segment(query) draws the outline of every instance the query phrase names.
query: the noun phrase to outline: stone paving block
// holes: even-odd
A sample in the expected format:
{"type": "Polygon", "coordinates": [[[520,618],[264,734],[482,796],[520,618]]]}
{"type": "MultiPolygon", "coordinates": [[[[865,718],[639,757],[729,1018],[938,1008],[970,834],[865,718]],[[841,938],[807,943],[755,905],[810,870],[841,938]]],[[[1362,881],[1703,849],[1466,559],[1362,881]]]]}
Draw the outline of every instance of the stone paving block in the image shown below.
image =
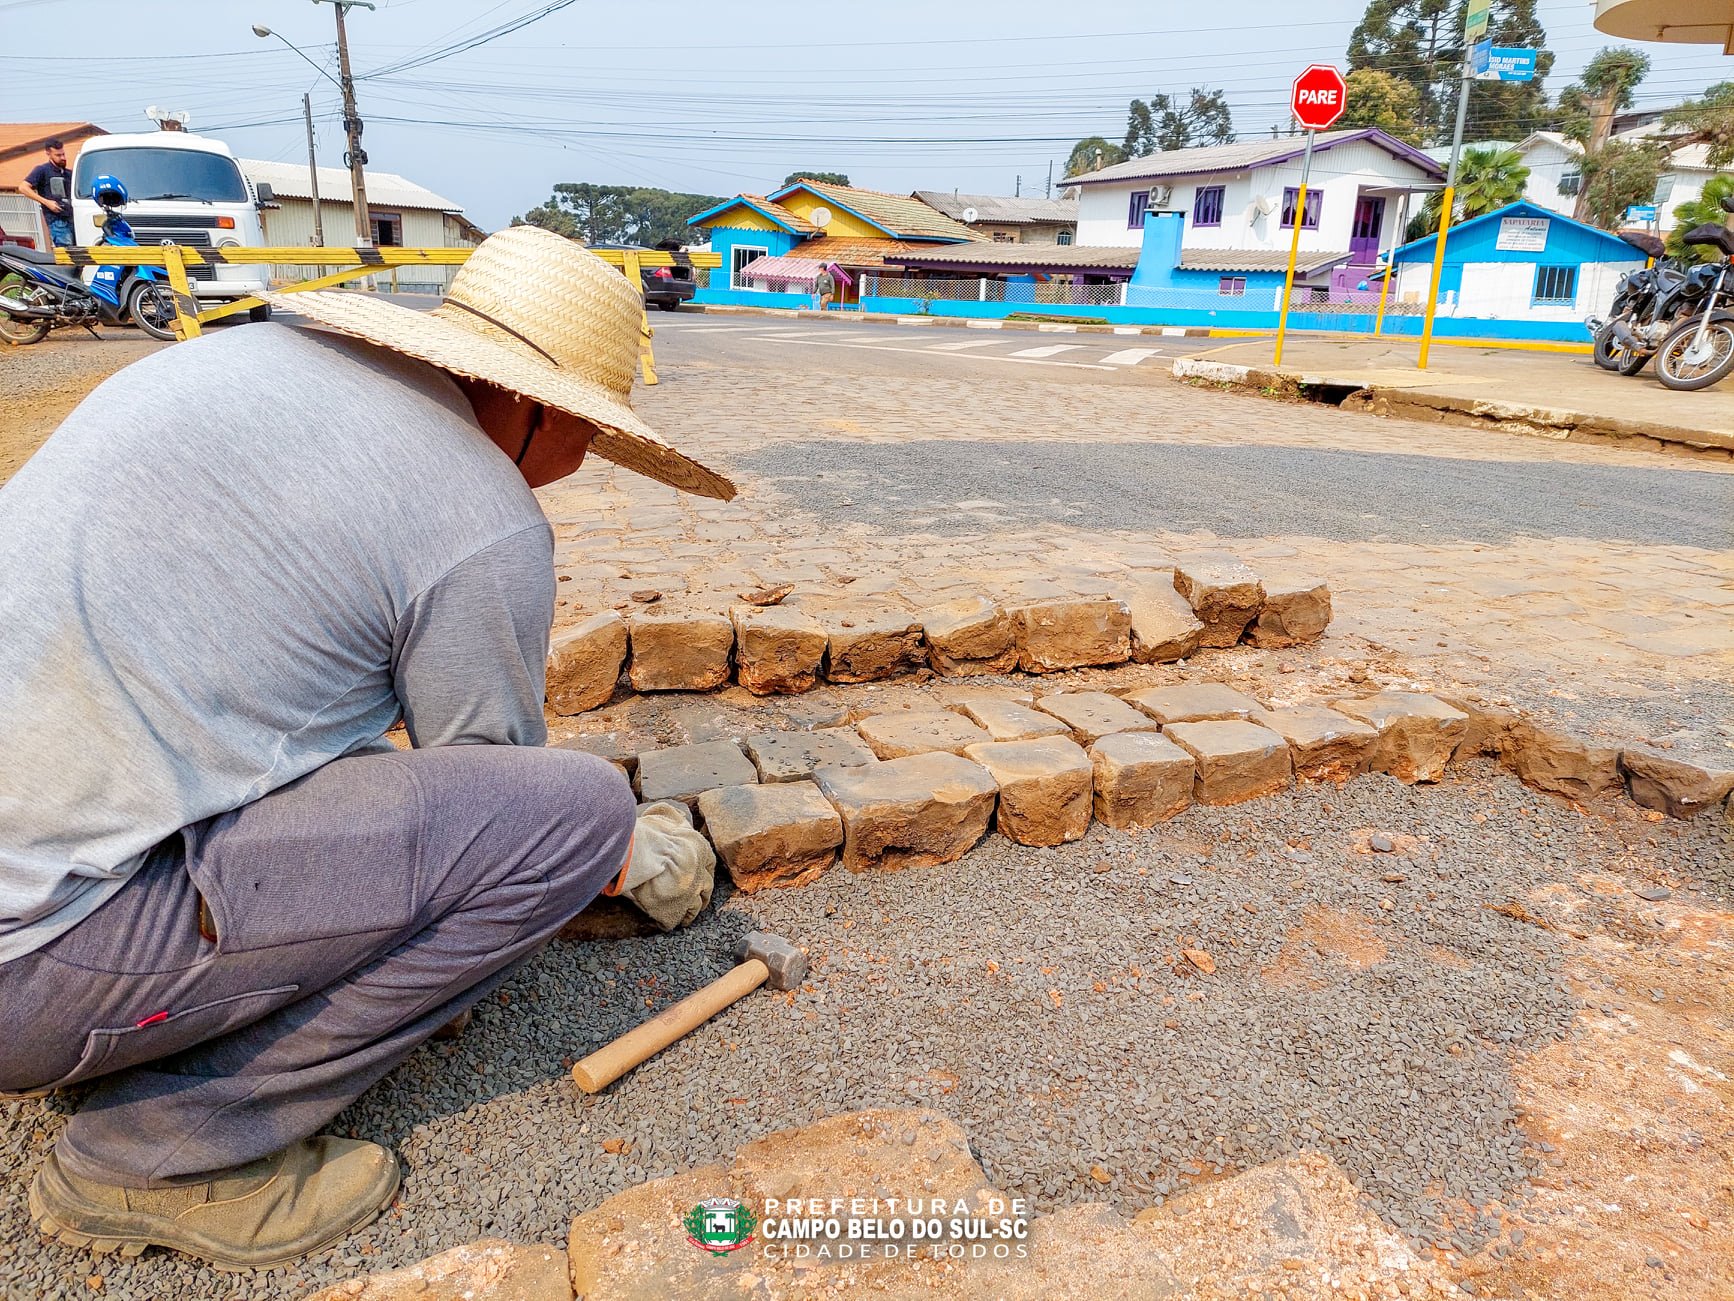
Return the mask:
{"type": "Polygon", "coordinates": [[[1234,557],[1218,554],[1199,554],[1177,558],[1174,584],[1204,625],[1200,643],[1203,647],[1226,648],[1236,645],[1264,602],[1264,590],[1259,575],[1234,557]]]}
{"type": "Polygon", "coordinates": [[[1092,770],[1090,758],[1081,747],[1066,737],[1048,737],[1029,740],[975,744],[967,748],[966,756],[986,769],[999,785],[997,824],[1001,833],[1016,844],[1050,847],[1082,838],[1088,828],[1091,816],[1092,770]]]}
{"type": "Polygon", "coordinates": [[[1372,758],[1373,770],[1392,774],[1404,783],[1439,781],[1454,750],[1467,731],[1468,716],[1430,695],[1386,690],[1369,698],[1337,700],[1331,707],[1372,726],[1379,734],[1372,758]]]}
{"type": "Polygon", "coordinates": [[[839,607],[818,616],[827,634],[828,648],[824,672],[829,681],[841,683],[867,682],[909,673],[925,665],[927,658],[921,622],[909,613],[884,606],[856,606],[839,607]]]}
{"type": "Polygon", "coordinates": [[[1157,723],[1148,715],[1117,697],[1101,691],[1060,692],[1037,700],[1036,707],[1064,722],[1079,745],[1087,748],[1104,736],[1120,732],[1157,731],[1157,723]]]}
{"type": "Polygon", "coordinates": [[[628,650],[627,623],[613,611],[605,611],[553,636],[547,670],[546,699],[552,712],[564,716],[581,713],[607,703],[614,691],[628,650]]]}
{"type": "Polygon", "coordinates": [[[1296,777],[1308,780],[1340,782],[1368,772],[1379,733],[1370,725],[1325,707],[1308,705],[1288,708],[1253,711],[1250,720],[1280,734],[1289,745],[1296,777]]]}
{"type": "MultiPolygon", "coordinates": [[[[1643,807],[1663,812],[1677,818],[1688,818],[1724,802],[1734,790],[1734,764],[1725,750],[1719,755],[1685,746],[1666,751],[1647,746],[1627,748],[1621,756],[1621,767],[1627,779],[1632,798],[1643,807]]],[[[1734,818],[1734,804],[1730,805],[1730,816],[1734,818]]]]}
{"type": "Polygon", "coordinates": [[[855,766],[877,762],[876,757],[853,729],[832,728],[807,732],[772,732],[747,736],[743,744],[763,783],[791,783],[808,780],[817,768],[825,766],[855,766]]]}
{"type": "Polygon", "coordinates": [[[756,695],[787,694],[810,690],[817,681],[827,644],[825,632],[815,617],[797,609],[780,606],[762,607],[742,605],[732,608],[731,617],[736,636],[736,659],[738,682],[756,695]]]}
{"type": "Polygon", "coordinates": [[[1177,723],[1165,727],[1163,734],[1196,759],[1195,797],[1199,803],[1215,805],[1232,804],[1287,788],[1292,783],[1292,767],[1288,744],[1279,733],[1250,722],[1234,720],[1177,723]]]}
{"type": "Polygon", "coordinates": [[[1102,737],[1090,749],[1093,772],[1093,805],[1096,818],[1109,827],[1121,829],[1143,829],[1175,816],[1192,804],[1196,765],[1192,755],[1156,732],[1123,732],[1102,737]]]}
{"type": "Polygon", "coordinates": [[[931,667],[941,675],[958,676],[996,674],[1010,671],[1017,664],[1017,649],[1013,619],[1004,608],[983,596],[969,596],[942,603],[924,610],[920,617],[927,643],[931,667]]]}
{"type": "Polygon", "coordinates": [[[1164,687],[1147,688],[1126,693],[1122,699],[1165,726],[1173,723],[1238,719],[1247,721],[1260,706],[1256,700],[1221,683],[1200,682],[1164,687]]]}
{"type": "Polygon", "coordinates": [[[569,737],[548,743],[549,747],[580,751],[594,755],[609,762],[629,778],[636,770],[639,751],[634,742],[617,733],[601,733],[569,737]]]}
{"type": "Polygon", "coordinates": [[[842,818],[813,782],[801,781],[764,785],[729,786],[706,791],[698,797],[697,808],[707,833],[737,887],[749,893],[767,886],[809,885],[834,863],[843,840],[842,818]]]}
{"type": "MultiPolygon", "coordinates": [[[[1583,738],[1540,726],[1527,719],[1515,718],[1504,731],[1498,752],[1503,762],[1527,785],[1572,799],[1587,799],[1621,787],[1620,748],[1595,744],[1583,738]]],[[[1465,735],[1475,726],[1475,717],[1464,710],[1466,717],[1465,735]]],[[[1457,753],[1465,748],[1460,742],[1457,753]]]]}
{"type": "Polygon", "coordinates": [[[723,740],[646,751],[640,754],[633,788],[643,803],[661,800],[680,800],[691,806],[703,791],[724,786],[757,784],[757,772],[736,744],[723,740]]]}
{"type": "Polygon", "coordinates": [[[636,614],[630,619],[631,651],[627,678],[638,691],[709,691],[728,682],[735,633],[730,619],[719,613],[668,611],[636,614]]]}
{"type": "Polygon", "coordinates": [[[1249,636],[1254,645],[1263,648],[1282,648],[1313,641],[1320,637],[1328,626],[1332,616],[1331,593],[1325,582],[1308,579],[1265,579],[1265,602],[1251,625],[1249,636]]]}
{"type": "Polygon", "coordinates": [[[985,768],[961,756],[942,752],[911,756],[869,766],[820,768],[815,775],[818,786],[840,813],[845,832],[843,864],[854,872],[875,868],[896,869],[955,861],[985,835],[996,803],[997,786],[985,768]]]}
{"type": "Polygon", "coordinates": [[[1072,596],[1025,602],[1011,609],[1016,623],[1018,666],[1026,672],[1051,672],[1080,667],[1117,664],[1130,659],[1130,612],[1123,600],[1103,596],[1072,596]]]}
{"type": "Polygon", "coordinates": [[[1049,736],[1066,736],[1070,730],[1066,724],[1053,716],[1011,701],[973,696],[956,704],[955,708],[986,731],[994,742],[1029,740],[1049,736]]]}
{"type": "Polygon", "coordinates": [[[1125,597],[1131,617],[1131,658],[1138,663],[1172,662],[1192,655],[1199,646],[1204,627],[1189,603],[1174,587],[1171,571],[1164,571],[1160,576],[1127,588],[1125,597]]]}
{"type": "Polygon", "coordinates": [[[962,755],[967,746],[992,739],[986,731],[959,714],[944,709],[919,712],[897,712],[878,714],[861,720],[856,726],[862,738],[880,760],[890,760],[923,753],[944,752],[962,755]]]}

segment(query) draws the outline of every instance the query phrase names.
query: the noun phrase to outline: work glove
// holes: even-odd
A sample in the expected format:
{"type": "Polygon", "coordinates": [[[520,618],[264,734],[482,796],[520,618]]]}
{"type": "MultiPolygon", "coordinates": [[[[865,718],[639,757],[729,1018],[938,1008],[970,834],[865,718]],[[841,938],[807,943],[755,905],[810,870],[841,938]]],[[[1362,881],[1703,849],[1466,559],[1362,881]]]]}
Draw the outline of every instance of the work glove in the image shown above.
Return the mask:
{"type": "Polygon", "coordinates": [[[619,890],[665,931],[693,923],[707,905],[713,892],[716,858],[708,841],[694,828],[690,809],[680,801],[661,801],[644,806],[639,812],[628,864],[619,890]]]}

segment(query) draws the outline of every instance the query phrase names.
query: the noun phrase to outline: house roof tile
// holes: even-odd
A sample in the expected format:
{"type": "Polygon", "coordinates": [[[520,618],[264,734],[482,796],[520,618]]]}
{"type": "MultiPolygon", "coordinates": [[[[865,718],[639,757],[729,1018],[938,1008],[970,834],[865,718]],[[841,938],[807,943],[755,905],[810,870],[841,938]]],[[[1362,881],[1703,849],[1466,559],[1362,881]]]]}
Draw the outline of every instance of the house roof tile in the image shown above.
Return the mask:
{"type": "Polygon", "coordinates": [[[971,241],[984,239],[979,233],[913,197],[807,180],[799,180],[772,194],[772,200],[779,200],[798,189],[804,188],[827,201],[859,215],[896,238],[971,241]]]}
{"type": "Polygon", "coordinates": [[[957,193],[938,191],[915,191],[912,196],[947,216],[963,222],[965,210],[975,209],[977,222],[993,224],[1074,224],[1078,218],[1078,200],[957,193]]]}
{"type": "MultiPolygon", "coordinates": [[[[1067,178],[1063,184],[1083,186],[1124,181],[1244,171],[1300,157],[1306,144],[1299,136],[1159,152],[1067,178]]],[[[1364,138],[1433,177],[1442,177],[1445,169],[1434,159],[1375,128],[1357,128],[1317,133],[1314,153],[1364,138]]]]}
{"type": "Polygon", "coordinates": [[[1062,271],[1071,270],[1130,270],[1136,267],[1141,251],[1136,247],[1108,247],[1077,245],[976,243],[968,245],[922,246],[893,256],[888,260],[905,266],[967,267],[1009,271],[1024,270],[1062,271]]]}
{"type": "Polygon", "coordinates": [[[89,122],[50,122],[46,123],[0,123],[0,190],[16,190],[30,171],[43,160],[43,145],[48,139],[61,138],[70,142],[69,159],[76,157],[79,143],[84,139],[106,133],[99,127],[89,122]]]}

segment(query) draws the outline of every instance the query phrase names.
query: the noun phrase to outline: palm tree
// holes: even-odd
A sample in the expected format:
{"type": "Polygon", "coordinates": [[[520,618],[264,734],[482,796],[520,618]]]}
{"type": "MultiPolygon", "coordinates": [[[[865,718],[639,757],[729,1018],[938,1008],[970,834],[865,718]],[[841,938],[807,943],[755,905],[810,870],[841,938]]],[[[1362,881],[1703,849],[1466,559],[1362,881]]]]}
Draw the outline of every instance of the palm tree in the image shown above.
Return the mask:
{"type": "MultiPolygon", "coordinates": [[[[1522,198],[1530,172],[1516,149],[1497,147],[1470,147],[1463,152],[1458,167],[1452,218],[1455,224],[1492,212],[1522,198]]],[[[1441,195],[1436,192],[1428,197],[1409,229],[1410,238],[1418,238],[1439,228],[1441,195]]]]}
{"type": "Polygon", "coordinates": [[[1682,257],[1695,262],[1717,261],[1721,256],[1718,250],[1710,246],[1684,244],[1683,237],[1688,230],[1703,224],[1724,225],[1728,217],[1720,205],[1721,200],[1734,192],[1734,176],[1724,174],[1713,177],[1706,183],[1699,198],[1676,206],[1674,210],[1675,227],[1667,236],[1666,251],[1670,257],[1682,257]]]}

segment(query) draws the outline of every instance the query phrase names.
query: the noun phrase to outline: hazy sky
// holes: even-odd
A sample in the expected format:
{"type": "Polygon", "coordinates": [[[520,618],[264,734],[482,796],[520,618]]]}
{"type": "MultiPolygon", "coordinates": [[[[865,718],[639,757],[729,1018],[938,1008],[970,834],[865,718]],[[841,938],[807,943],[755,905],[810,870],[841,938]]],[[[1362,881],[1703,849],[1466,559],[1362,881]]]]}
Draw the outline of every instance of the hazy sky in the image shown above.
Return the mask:
{"type": "MultiPolygon", "coordinates": [[[[580,0],[524,29],[415,69],[387,70],[543,8],[548,0],[379,0],[377,11],[351,10],[348,27],[371,168],[402,173],[454,200],[482,225],[493,229],[545,198],[556,181],[636,183],[718,195],[771,187],[796,168],[846,172],[856,183],[899,192],[922,188],[1004,193],[1038,193],[1081,135],[1121,135],[1128,99],[1200,84],[1226,89],[1241,132],[1263,132],[1286,117],[1287,83],[1306,62],[1339,62],[1365,0],[1237,0],[1209,5],[1168,0],[870,0],[863,4],[716,0],[580,0]]],[[[299,96],[312,91],[321,164],[342,165],[337,88],[277,41],[256,39],[250,25],[267,24],[335,72],[332,8],[302,0],[0,0],[0,121],[92,120],[110,130],[146,130],[146,104],[190,110],[194,129],[223,137],[242,156],[298,161],[306,157],[299,96]]],[[[1670,104],[1734,75],[1734,61],[1711,46],[1644,46],[1655,64],[1639,103],[1670,104]]],[[[1548,86],[1563,87],[1606,39],[1592,29],[1593,0],[1541,0],[1540,13],[1559,61],[1548,86]]]]}

